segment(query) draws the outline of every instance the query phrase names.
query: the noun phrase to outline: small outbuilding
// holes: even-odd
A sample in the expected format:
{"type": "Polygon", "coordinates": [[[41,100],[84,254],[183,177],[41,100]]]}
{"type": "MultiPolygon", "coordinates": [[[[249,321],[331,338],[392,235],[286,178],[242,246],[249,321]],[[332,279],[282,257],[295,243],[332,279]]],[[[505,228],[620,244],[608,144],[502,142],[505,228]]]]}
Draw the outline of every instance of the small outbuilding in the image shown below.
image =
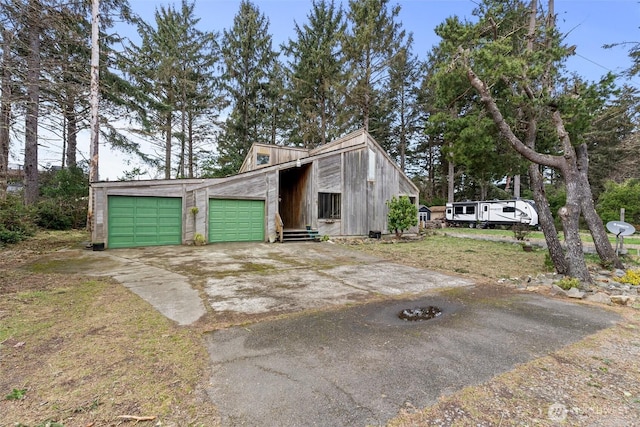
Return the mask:
{"type": "Polygon", "coordinates": [[[431,220],[431,209],[425,205],[420,205],[418,211],[419,220],[419,224],[423,226],[426,222],[431,220]]]}
{"type": "Polygon", "coordinates": [[[372,229],[387,233],[387,201],[394,196],[406,195],[417,207],[419,190],[367,131],[361,130],[312,150],[272,145],[254,144],[247,155],[239,173],[225,178],[105,182],[92,183],[93,212],[92,219],[92,242],[100,247],[117,248],[143,246],[190,244],[199,238],[207,242],[269,241],[286,240],[287,233],[306,232],[314,236],[367,236],[372,229]]]}

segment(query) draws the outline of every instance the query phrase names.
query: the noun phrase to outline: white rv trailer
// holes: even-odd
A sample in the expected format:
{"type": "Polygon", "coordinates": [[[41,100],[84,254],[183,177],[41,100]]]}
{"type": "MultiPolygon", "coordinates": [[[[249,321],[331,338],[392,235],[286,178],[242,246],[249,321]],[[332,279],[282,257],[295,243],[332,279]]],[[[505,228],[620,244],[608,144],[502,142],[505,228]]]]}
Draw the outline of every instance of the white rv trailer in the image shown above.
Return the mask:
{"type": "Polygon", "coordinates": [[[446,211],[445,215],[447,223],[451,225],[458,226],[462,225],[472,227],[493,228],[499,225],[505,225],[526,224],[532,227],[537,227],[539,224],[537,211],[535,207],[535,203],[531,200],[519,199],[511,200],[471,201],[448,203],[446,205],[446,211]]]}

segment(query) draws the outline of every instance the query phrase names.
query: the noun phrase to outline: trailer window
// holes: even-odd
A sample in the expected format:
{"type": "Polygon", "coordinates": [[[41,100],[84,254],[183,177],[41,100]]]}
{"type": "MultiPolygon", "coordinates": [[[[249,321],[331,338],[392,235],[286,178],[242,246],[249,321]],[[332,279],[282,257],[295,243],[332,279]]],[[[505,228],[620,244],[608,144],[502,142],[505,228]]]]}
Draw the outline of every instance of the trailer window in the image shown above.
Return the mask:
{"type": "Polygon", "coordinates": [[[454,214],[458,215],[459,214],[463,214],[463,207],[461,206],[455,206],[454,209],[454,214]]]}
{"type": "Polygon", "coordinates": [[[515,207],[511,207],[510,206],[506,207],[503,207],[503,213],[512,213],[516,212],[516,211],[515,207]]]}
{"type": "Polygon", "coordinates": [[[475,206],[467,206],[466,209],[466,213],[469,214],[475,214],[475,206]]]}

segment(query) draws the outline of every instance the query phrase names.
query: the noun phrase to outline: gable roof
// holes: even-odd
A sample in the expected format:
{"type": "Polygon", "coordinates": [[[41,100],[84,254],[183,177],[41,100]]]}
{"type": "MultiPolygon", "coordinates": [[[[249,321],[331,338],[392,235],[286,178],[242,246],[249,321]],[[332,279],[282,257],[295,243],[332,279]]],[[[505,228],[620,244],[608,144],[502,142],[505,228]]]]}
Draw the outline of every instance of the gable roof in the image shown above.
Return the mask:
{"type": "Polygon", "coordinates": [[[266,170],[274,168],[290,167],[289,163],[296,165],[300,163],[305,164],[324,156],[368,147],[382,154],[390,165],[394,168],[406,179],[408,184],[418,194],[419,189],[406,175],[399,166],[368,132],[363,129],[359,129],[340,138],[318,147],[311,149],[254,143],[247,154],[238,175],[233,175],[227,178],[241,175],[259,170],[266,170]],[[268,156],[268,163],[258,165],[258,155],[268,156]]]}

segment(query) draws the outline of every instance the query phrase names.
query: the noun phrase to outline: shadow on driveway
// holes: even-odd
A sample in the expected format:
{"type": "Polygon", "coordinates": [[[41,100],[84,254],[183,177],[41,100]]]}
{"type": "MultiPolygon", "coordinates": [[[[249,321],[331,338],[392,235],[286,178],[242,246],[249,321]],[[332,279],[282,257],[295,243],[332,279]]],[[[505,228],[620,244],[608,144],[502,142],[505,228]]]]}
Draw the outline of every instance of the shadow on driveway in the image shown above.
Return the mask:
{"type": "Polygon", "coordinates": [[[219,409],[225,426],[282,426],[289,425],[348,426],[383,425],[403,408],[421,408],[434,404],[439,396],[486,381],[496,375],[512,369],[515,365],[547,354],[617,322],[620,317],[608,311],[592,307],[489,287],[467,288],[435,292],[418,298],[373,303],[342,309],[297,316],[214,332],[207,338],[212,364],[210,396],[219,409]],[[442,316],[420,322],[407,322],[396,317],[402,309],[434,305],[442,310],[442,316]]]}

